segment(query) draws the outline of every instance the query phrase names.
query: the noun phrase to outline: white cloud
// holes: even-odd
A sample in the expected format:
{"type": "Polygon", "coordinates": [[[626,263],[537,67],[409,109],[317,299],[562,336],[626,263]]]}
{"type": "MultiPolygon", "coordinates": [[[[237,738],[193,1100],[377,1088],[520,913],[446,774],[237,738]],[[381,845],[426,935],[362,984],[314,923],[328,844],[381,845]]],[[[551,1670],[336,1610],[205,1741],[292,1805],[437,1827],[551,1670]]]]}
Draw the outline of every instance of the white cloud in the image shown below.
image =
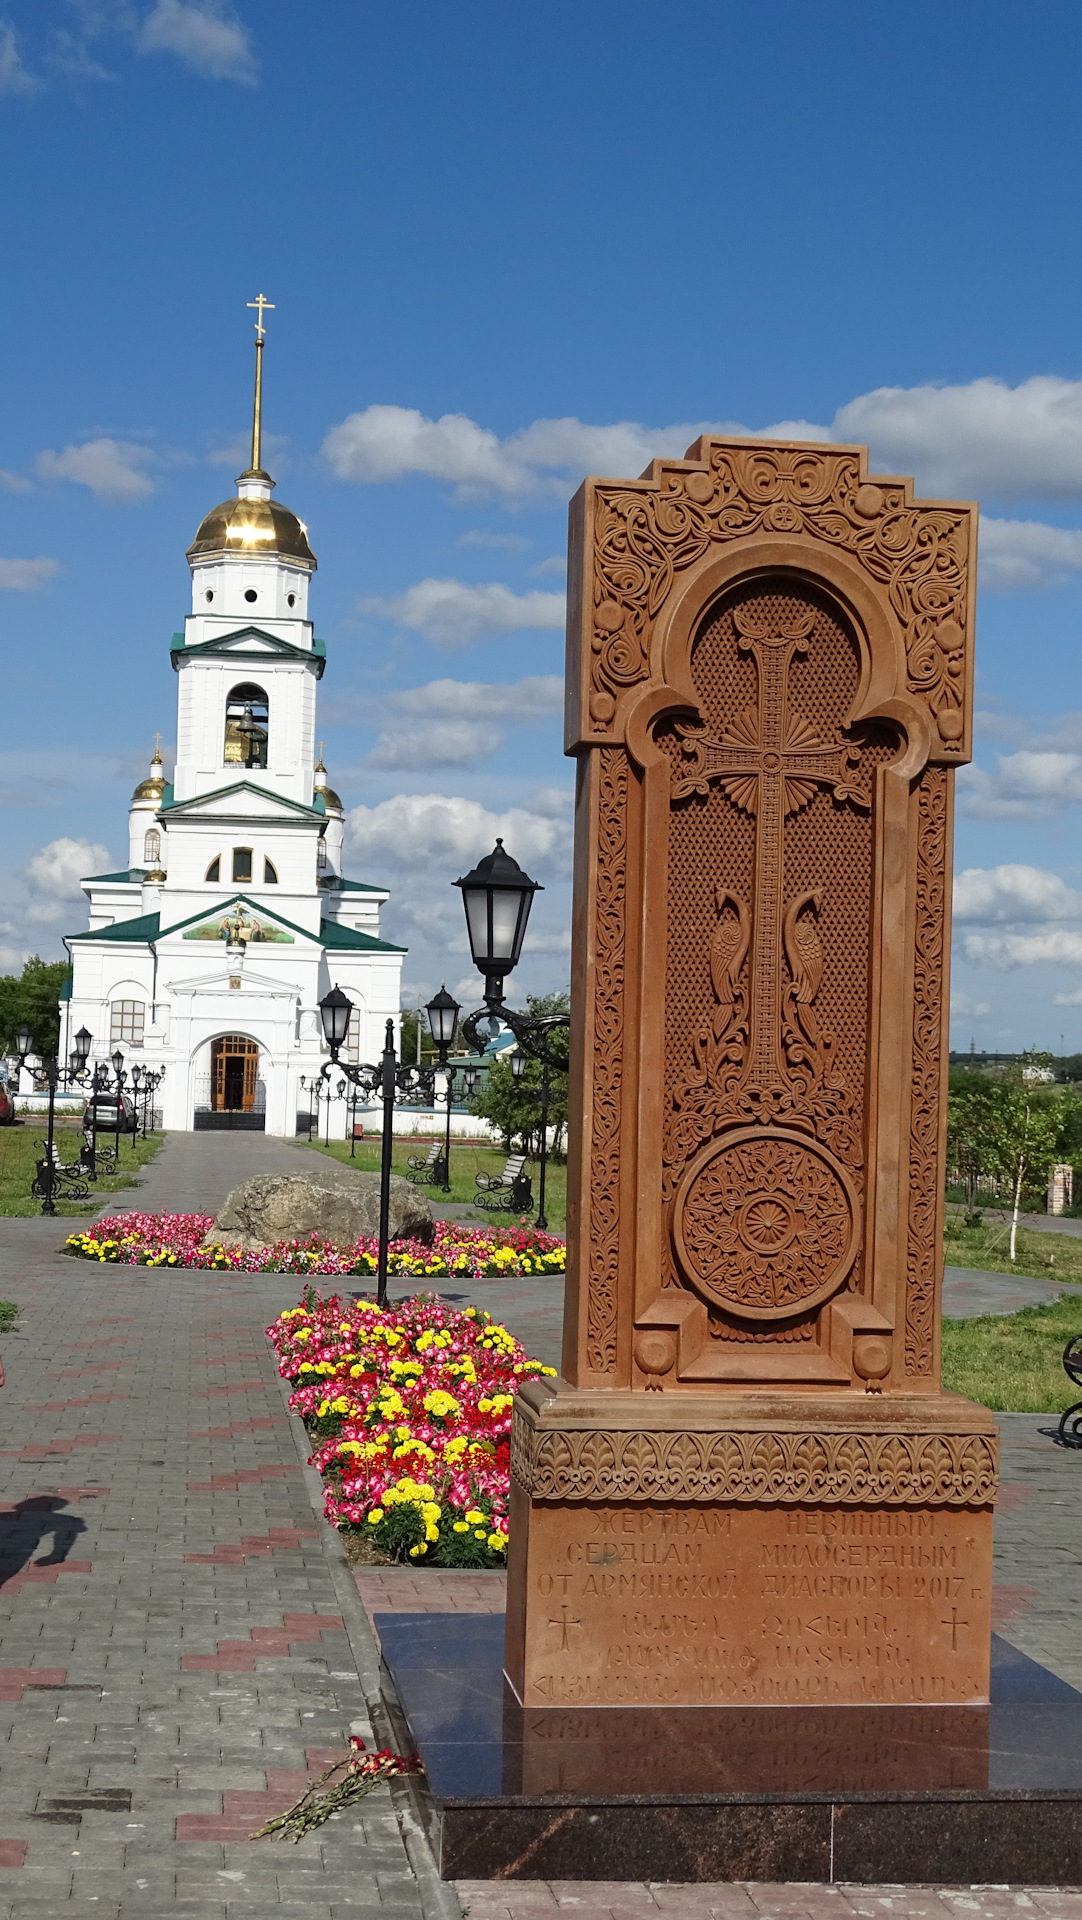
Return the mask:
{"type": "Polygon", "coordinates": [[[440,646],[455,649],[517,630],[562,630],[565,623],[565,596],[535,590],[520,596],[501,583],[471,585],[457,580],[429,578],[390,598],[369,597],[358,603],[360,612],[389,618],[440,646]]]}
{"type": "Polygon", "coordinates": [[[981,516],[979,539],[979,578],[982,589],[994,591],[1052,588],[1063,585],[1082,569],[1082,530],[1061,528],[1034,521],[1011,521],[981,516]]]}
{"type": "Polygon", "coordinates": [[[145,447],[134,443],[103,437],[76,445],[70,444],[59,453],[47,449],[37,455],[36,470],[42,478],[48,480],[65,480],[88,487],[97,500],[112,502],[133,502],[143,500],[155,490],[155,484],[143,470],[156,457],[145,447]]]}
{"type": "Polygon", "coordinates": [[[417,410],[380,404],[350,416],[326,434],[322,451],[336,479],[363,484],[387,482],[418,474],[455,485],[462,498],[491,493],[512,501],[540,494],[563,501],[586,472],[636,476],[655,455],[680,456],[701,431],[725,431],[724,426],[686,425],[649,429],[631,422],[593,426],[572,418],[538,420],[504,439],[461,414],[446,414],[432,421],[417,410]]]}
{"type": "Polygon", "coordinates": [[[137,43],[141,52],[174,55],[193,71],[207,78],[255,84],[258,70],[250,35],[232,9],[209,0],[158,0],[138,33],[137,43]]]}
{"type": "Polygon", "coordinates": [[[1052,1004],[1056,1006],[1067,1007],[1082,1006],[1082,988],[1078,988],[1071,991],[1057,993],[1052,996],[1052,1004]]]}
{"type": "MultiPolygon", "coordinates": [[[[732,422],[701,422],[652,428],[632,421],[600,426],[570,417],[538,420],[503,438],[460,413],[429,419],[415,409],[380,404],[352,414],[326,434],[322,451],[337,479],[359,483],[388,482],[416,473],[454,485],[462,496],[492,494],[513,502],[535,496],[564,499],[585,473],[634,477],[655,457],[681,457],[699,433],[869,444],[872,469],[914,476],[919,495],[1064,500],[1082,497],[1082,382],[1039,374],[1013,387],[987,375],[964,385],[879,388],[846,402],[826,425],[795,418],[756,428],[732,422]]],[[[1069,535],[1057,542],[1054,527],[1038,532],[1039,523],[1001,522],[986,541],[986,564],[993,587],[1025,585],[1080,565],[1069,535]]]]}
{"type": "Polygon", "coordinates": [[[954,883],[954,917],[956,922],[968,921],[984,924],[1070,919],[1082,916],[1082,894],[1072,889],[1055,873],[1020,864],[1004,864],[991,869],[970,868],[957,874],[954,883]]]}
{"type": "Polygon", "coordinates": [[[380,711],[390,720],[365,763],[369,768],[469,767],[492,757],[501,748],[505,736],[499,722],[523,724],[546,720],[563,711],[563,679],[559,675],[529,676],[515,683],[482,683],[445,679],[390,694],[380,704],[380,711]]]}
{"type": "Polygon", "coordinates": [[[1046,927],[1031,933],[969,934],[964,937],[962,947],[966,958],[974,964],[986,965],[1003,970],[1047,962],[1059,964],[1082,964],[1082,932],[1060,927],[1046,927]]]}
{"type": "Polygon", "coordinates": [[[81,899],[80,882],[83,877],[111,868],[112,864],[108,849],[99,843],[93,843],[83,838],[62,837],[50,842],[28,861],[24,877],[32,899],[25,911],[26,920],[36,924],[52,924],[62,919],[70,906],[81,899]]]}
{"type": "Polygon", "coordinates": [[[359,806],[348,812],[346,824],[351,845],[371,867],[380,864],[411,871],[440,872],[452,878],[451,867],[468,868],[491,850],[497,837],[502,837],[520,865],[538,861],[552,862],[562,871],[569,870],[571,843],[567,819],[515,807],[496,814],[473,799],[428,794],[399,794],[372,807],[359,806]]]}
{"type": "MultiPolygon", "coordinates": [[[[238,434],[227,442],[210,451],[207,457],[208,463],[213,466],[242,470],[248,466],[251,448],[250,430],[238,434]]],[[[288,444],[288,436],[263,433],[261,439],[262,459],[266,462],[272,462],[277,470],[281,471],[285,469],[284,451],[288,444]]]]}
{"type": "Polygon", "coordinates": [[[870,443],[874,463],[892,472],[914,473],[922,492],[964,497],[991,494],[1000,498],[1074,498],[1082,494],[1082,383],[1041,374],[1012,387],[998,379],[983,377],[964,385],[879,388],[841,406],[830,428],[831,439],[870,443]]]}
{"type": "Polygon", "coordinates": [[[25,66],[22,61],[14,28],[9,22],[0,22],[0,94],[26,97],[38,91],[41,83],[25,66]]]}
{"type": "Polygon", "coordinates": [[[41,557],[33,559],[0,559],[0,590],[26,592],[35,591],[59,573],[59,564],[55,559],[41,557]]]}
{"type": "Polygon", "coordinates": [[[531,576],[537,577],[549,575],[565,576],[567,572],[567,562],[566,555],[554,555],[532,566],[528,570],[531,576]]]}
{"type": "Polygon", "coordinates": [[[959,803],[962,811],[972,817],[986,819],[1033,819],[1050,815],[1063,807],[1082,800],[1082,753],[1050,747],[1025,748],[1008,755],[998,755],[995,775],[975,765],[959,771],[959,803]]]}
{"type": "Polygon", "coordinates": [[[8,469],[0,469],[0,487],[13,494],[26,494],[34,491],[32,482],[23,475],[8,469]]]}
{"type": "Polygon", "coordinates": [[[969,994],[959,990],[951,992],[950,1005],[951,1016],[963,1018],[981,1018],[992,1012],[992,1002],[974,1000],[969,994]]]}

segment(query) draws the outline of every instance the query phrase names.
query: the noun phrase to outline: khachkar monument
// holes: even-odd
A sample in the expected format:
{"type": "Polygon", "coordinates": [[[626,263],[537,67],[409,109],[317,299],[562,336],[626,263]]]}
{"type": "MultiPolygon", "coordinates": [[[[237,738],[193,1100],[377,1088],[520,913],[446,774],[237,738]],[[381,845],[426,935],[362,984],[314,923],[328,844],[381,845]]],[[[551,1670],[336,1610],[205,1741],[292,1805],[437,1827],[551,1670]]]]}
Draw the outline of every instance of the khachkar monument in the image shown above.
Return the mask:
{"type": "Polygon", "coordinates": [[[939,1336],[947,1046],[949,907],[954,769],[969,759],[977,512],[969,503],[914,501],[909,480],[869,477],[862,448],[701,439],[683,461],[657,461],[640,481],[586,481],[571,508],[567,748],[578,758],[567,1303],[562,1380],[521,1392],[514,1422],[507,1673],[526,1706],[983,1702],[988,1697],[992,1526],[998,1444],[991,1414],[941,1389],[939,1336]]]}

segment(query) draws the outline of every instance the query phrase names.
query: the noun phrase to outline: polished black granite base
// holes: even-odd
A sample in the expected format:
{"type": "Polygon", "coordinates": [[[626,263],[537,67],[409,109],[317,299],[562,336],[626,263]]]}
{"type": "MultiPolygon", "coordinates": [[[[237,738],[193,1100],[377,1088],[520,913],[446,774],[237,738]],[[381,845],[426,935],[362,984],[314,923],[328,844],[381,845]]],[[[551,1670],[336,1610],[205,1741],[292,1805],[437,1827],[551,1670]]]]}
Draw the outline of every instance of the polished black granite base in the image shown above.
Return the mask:
{"type": "Polygon", "coordinates": [[[378,1615],[384,1657],[428,1776],[432,1836],[444,1877],[706,1881],[753,1880],[1020,1882],[1049,1885],[1082,1882],[1082,1695],[1000,1638],[993,1635],[991,1707],[522,1709],[503,1680],[503,1615],[378,1615]]]}

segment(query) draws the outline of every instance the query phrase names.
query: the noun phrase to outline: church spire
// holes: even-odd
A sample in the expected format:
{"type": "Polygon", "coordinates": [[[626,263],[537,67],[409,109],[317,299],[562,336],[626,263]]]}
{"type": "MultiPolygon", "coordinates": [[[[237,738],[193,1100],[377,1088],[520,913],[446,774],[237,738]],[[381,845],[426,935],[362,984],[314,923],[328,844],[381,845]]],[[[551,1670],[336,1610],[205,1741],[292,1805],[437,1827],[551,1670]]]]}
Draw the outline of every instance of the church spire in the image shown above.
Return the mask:
{"type": "Polygon", "coordinates": [[[255,373],[250,467],[241,479],[252,477],[268,480],[270,476],[264,473],[261,463],[262,362],[265,332],[264,313],[268,310],[275,310],[274,303],[270,303],[261,292],[255,301],[247,303],[248,307],[257,311],[255,351],[255,373]]]}

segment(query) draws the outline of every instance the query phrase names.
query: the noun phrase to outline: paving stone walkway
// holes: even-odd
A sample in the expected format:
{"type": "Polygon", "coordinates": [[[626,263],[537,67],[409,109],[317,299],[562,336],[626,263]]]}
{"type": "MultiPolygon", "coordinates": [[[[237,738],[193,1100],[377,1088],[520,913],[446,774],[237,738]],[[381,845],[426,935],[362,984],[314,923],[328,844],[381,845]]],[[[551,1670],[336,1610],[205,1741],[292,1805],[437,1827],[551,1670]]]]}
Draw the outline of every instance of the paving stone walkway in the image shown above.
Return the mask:
{"type": "MultiPolygon", "coordinates": [[[[350,1728],[384,1743],[375,1644],[336,1538],[320,1527],[263,1328],[294,1290],[275,1277],[93,1266],[62,1257],[63,1222],[0,1220],[0,1296],[20,1302],[21,1328],[2,1342],[8,1381],[0,1400],[0,1723],[0,1920],[72,1912],[227,1920],[292,1913],[318,1920],[354,1915],[449,1920],[461,1912],[454,1890],[436,1882],[404,1790],[385,1788],[296,1847],[246,1837],[343,1749],[350,1728]]],[[[528,1920],[565,1911],[585,1920],[625,1920],[653,1914],[820,1920],[874,1914],[900,1920],[996,1920],[1027,1908],[1052,1920],[1082,1920],[1082,1892],[738,1886],[685,1888],[593,1883],[458,1884],[470,1920],[528,1920]]],[[[997,1625],[1019,1646],[1082,1687],[1082,1638],[1072,1629],[1080,1559],[1076,1521],[1082,1459],[1054,1447],[1043,1416],[1004,1416],[1004,1494],[997,1517],[997,1625]]],[[[295,1167],[305,1150],[256,1135],[173,1135],[134,1190],[109,1197],[106,1210],[212,1210],[247,1173],[295,1167]]],[[[485,1304],[551,1365],[559,1359],[559,1281],[456,1283],[453,1298],[485,1304]]],[[[465,1581],[454,1606],[486,1610],[503,1601],[495,1575],[489,1587],[465,1581]]],[[[1002,1303],[1015,1277],[980,1275],[1002,1303]]],[[[370,1579],[369,1606],[385,1611],[389,1598],[370,1579]]]]}
{"type": "MultiPolygon", "coordinates": [[[[0,1296],[20,1303],[20,1330],[2,1340],[7,1382],[0,1399],[0,1895],[0,1919],[71,1912],[226,1920],[291,1913],[313,1920],[375,1915],[402,1920],[460,1912],[451,1890],[438,1884],[397,1790],[386,1787],[297,1846],[247,1837],[343,1752],[351,1727],[377,1747],[388,1737],[382,1721],[373,1729],[366,1697],[379,1698],[374,1646],[335,1538],[325,1547],[264,1327],[296,1290],[276,1277],[92,1265],[60,1255],[67,1222],[0,1220],[0,1296]]],[[[300,1150],[254,1136],[173,1135],[134,1191],[109,1197],[108,1211],[212,1208],[245,1173],[296,1163],[300,1150]]]]}

